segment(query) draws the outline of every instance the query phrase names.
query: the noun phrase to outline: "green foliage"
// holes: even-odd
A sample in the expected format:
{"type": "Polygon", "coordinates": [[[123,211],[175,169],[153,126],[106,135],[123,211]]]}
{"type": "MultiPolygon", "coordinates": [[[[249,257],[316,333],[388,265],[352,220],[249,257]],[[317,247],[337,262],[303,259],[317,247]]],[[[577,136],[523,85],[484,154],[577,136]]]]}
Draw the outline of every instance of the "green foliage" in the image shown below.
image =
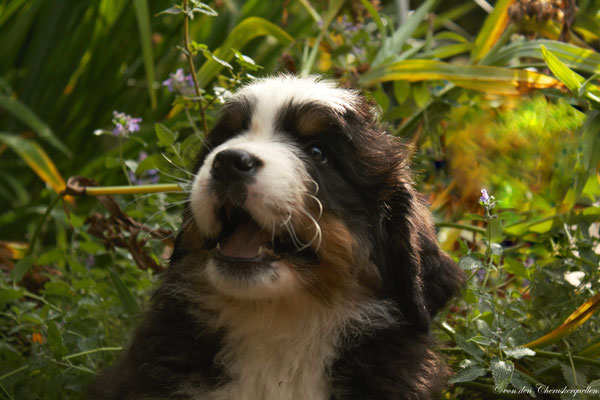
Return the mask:
{"type": "Polygon", "coordinates": [[[532,394],[540,387],[600,390],[600,320],[595,312],[600,306],[599,172],[600,134],[598,26],[600,5],[581,1],[575,18],[560,36],[563,20],[556,1],[550,18],[517,8],[522,2],[498,1],[488,16],[473,3],[422,1],[401,26],[395,23],[394,1],[382,7],[366,0],[350,4],[331,0],[326,7],[314,7],[306,1],[269,3],[257,0],[204,3],[197,1],[82,2],[78,0],[52,2],[13,0],[0,4],[0,109],[0,240],[0,399],[79,399],[98,370],[112,362],[134,328],[168,258],[192,178],[190,172],[206,131],[213,125],[216,109],[236,87],[255,77],[289,70],[330,75],[345,85],[362,88],[377,105],[387,130],[413,145],[418,188],[429,197],[438,220],[440,242],[470,277],[463,295],[438,317],[435,333],[455,373],[445,398],[485,398],[510,395],[511,389],[532,394]],[[144,195],[101,198],[62,196],[65,176],[84,175],[103,186],[128,184],[144,195]],[[181,191],[150,193],[154,183],[177,183],[181,191]],[[113,123],[131,121],[142,118],[140,126],[127,125],[115,136],[113,123]],[[480,196],[483,188],[496,197],[480,196]]]}

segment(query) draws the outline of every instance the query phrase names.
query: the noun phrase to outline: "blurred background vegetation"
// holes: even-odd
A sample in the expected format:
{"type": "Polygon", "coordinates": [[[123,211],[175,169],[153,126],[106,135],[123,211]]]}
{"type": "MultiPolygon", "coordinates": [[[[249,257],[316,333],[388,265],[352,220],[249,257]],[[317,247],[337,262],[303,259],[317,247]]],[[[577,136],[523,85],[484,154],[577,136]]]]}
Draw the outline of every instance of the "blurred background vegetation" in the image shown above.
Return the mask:
{"type": "MultiPolygon", "coordinates": [[[[282,72],[325,75],[364,92],[380,110],[381,120],[389,132],[412,144],[418,187],[428,196],[436,216],[440,241],[471,277],[464,294],[439,317],[434,331],[455,375],[443,396],[450,399],[529,398],[540,396],[540,387],[588,389],[575,394],[544,394],[545,398],[595,398],[600,392],[600,320],[594,313],[600,305],[599,287],[600,155],[600,4],[593,0],[479,0],[467,1],[291,0],[282,2],[217,0],[210,3],[134,0],[130,2],[103,0],[8,0],[0,3],[0,360],[0,399],[80,399],[97,370],[109,364],[126,343],[168,258],[189,184],[193,159],[222,102],[234,88],[255,77],[282,72]],[[183,191],[97,197],[79,196],[74,185],[65,197],[66,179],[82,175],[100,185],[135,185],[138,191],[153,183],[178,184],[183,191]],[[115,111],[140,119],[139,130],[123,115],[114,115],[115,111]],[[495,197],[482,197],[482,188],[495,197]],[[117,122],[128,128],[115,131],[117,122]]],[[[81,178],[76,184],[93,184],[81,178]]]]}

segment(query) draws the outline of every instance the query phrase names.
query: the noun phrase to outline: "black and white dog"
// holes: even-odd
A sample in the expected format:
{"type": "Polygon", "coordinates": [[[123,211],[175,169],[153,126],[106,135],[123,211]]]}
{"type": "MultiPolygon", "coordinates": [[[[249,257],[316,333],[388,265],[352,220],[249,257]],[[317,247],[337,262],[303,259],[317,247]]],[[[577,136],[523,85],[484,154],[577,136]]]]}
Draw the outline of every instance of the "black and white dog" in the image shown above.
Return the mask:
{"type": "Polygon", "coordinates": [[[222,109],[221,117],[207,139],[198,160],[187,214],[177,239],[169,268],[133,341],[116,366],[104,373],[91,390],[93,399],[217,399],[240,400],[429,399],[443,386],[447,369],[430,348],[429,326],[431,318],[460,288],[465,278],[454,262],[439,248],[428,207],[412,187],[406,149],[393,137],[380,130],[372,110],[358,94],[320,79],[281,76],[257,81],[242,88],[222,109]]]}

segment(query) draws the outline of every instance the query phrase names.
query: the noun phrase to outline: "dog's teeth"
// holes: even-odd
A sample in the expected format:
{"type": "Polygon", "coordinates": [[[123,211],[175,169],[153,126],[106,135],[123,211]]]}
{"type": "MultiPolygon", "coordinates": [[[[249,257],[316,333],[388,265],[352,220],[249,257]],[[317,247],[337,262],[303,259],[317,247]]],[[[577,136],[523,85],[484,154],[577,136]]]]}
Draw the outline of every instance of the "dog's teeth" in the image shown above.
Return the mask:
{"type": "Polygon", "coordinates": [[[260,246],[258,250],[258,255],[262,254],[263,252],[263,246],[260,246]]]}
{"type": "Polygon", "coordinates": [[[220,243],[217,243],[216,248],[217,250],[221,251],[221,248],[220,243]]]}

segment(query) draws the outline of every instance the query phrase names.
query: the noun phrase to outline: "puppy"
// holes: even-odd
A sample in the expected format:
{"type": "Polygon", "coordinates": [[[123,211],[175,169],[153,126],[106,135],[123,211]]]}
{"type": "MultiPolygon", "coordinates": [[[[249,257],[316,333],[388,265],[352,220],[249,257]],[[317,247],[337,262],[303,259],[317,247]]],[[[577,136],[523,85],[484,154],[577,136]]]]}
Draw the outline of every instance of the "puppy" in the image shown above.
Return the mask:
{"type": "Polygon", "coordinates": [[[197,163],[189,204],[168,268],[139,329],[118,363],[98,380],[91,391],[94,399],[204,399],[257,400],[428,399],[443,387],[447,369],[430,349],[429,325],[432,317],[460,288],[465,278],[454,262],[439,248],[427,205],[413,189],[406,149],[397,139],[381,131],[375,120],[373,111],[358,94],[317,78],[278,77],[258,80],[242,88],[223,107],[219,121],[206,139],[197,163]]]}

